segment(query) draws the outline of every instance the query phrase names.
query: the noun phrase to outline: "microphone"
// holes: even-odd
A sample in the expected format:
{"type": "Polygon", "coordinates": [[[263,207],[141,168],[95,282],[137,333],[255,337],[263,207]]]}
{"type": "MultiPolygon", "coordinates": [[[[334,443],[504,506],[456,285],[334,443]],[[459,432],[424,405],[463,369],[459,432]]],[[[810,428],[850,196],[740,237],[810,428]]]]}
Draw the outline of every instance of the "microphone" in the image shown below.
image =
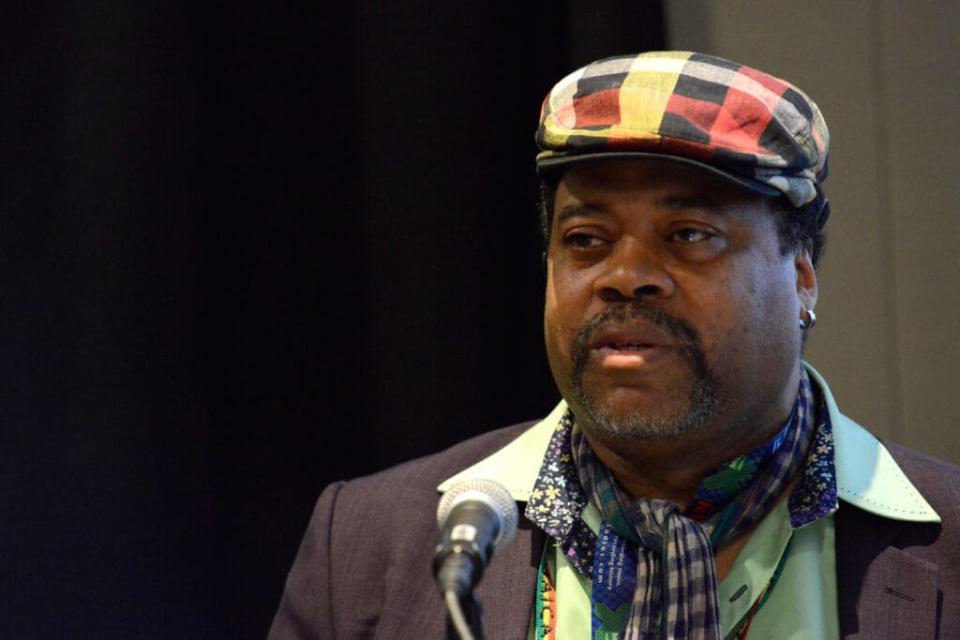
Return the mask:
{"type": "Polygon", "coordinates": [[[438,507],[437,520],[442,536],[435,553],[433,567],[434,575],[441,593],[446,594],[452,592],[460,598],[466,598],[478,582],[495,549],[503,546],[512,539],[516,531],[518,519],[518,512],[515,502],[506,489],[497,482],[486,479],[460,481],[443,495],[438,507]]]}

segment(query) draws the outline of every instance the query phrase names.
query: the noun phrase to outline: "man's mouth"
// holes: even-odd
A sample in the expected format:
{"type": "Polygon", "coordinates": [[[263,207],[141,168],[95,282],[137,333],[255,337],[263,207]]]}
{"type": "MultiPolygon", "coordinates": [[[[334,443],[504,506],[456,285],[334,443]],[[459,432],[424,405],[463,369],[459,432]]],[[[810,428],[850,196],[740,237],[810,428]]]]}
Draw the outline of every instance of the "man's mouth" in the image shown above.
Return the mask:
{"type": "Polygon", "coordinates": [[[609,348],[617,350],[639,350],[655,346],[648,343],[615,343],[605,346],[609,348]]]}
{"type": "Polygon", "coordinates": [[[632,322],[634,323],[611,324],[598,329],[588,342],[589,348],[595,349],[600,348],[606,348],[628,350],[632,350],[672,345],[674,341],[666,332],[647,322],[632,322]]]}
{"type": "Polygon", "coordinates": [[[591,356],[596,359],[601,367],[608,369],[635,369],[648,367],[665,357],[671,350],[670,338],[657,328],[646,325],[613,325],[600,330],[591,342],[590,347],[591,356]]]}
{"type": "Polygon", "coordinates": [[[685,359],[697,372],[705,370],[703,354],[696,332],[683,322],[659,311],[642,306],[623,304],[610,307],[593,318],[579,330],[572,344],[573,376],[575,385],[582,385],[585,372],[588,368],[615,374],[645,375],[676,358],[685,359]]]}
{"type": "Polygon", "coordinates": [[[593,349],[592,353],[599,361],[600,367],[611,369],[634,369],[647,367],[662,359],[669,352],[669,348],[650,344],[618,344],[603,346],[593,349]]]}

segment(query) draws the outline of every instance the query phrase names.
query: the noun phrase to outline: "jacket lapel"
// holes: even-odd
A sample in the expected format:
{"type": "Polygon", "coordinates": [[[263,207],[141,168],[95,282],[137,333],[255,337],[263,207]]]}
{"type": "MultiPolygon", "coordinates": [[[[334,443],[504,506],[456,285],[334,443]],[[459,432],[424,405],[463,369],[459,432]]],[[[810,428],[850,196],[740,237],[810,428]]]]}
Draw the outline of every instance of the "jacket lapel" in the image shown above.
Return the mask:
{"type": "Polygon", "coordinates": [[[849,505],[842,505],[836,516],[837,576],[839,619],[842,638],[887,639],[937,637],[938,617],[938,570],[937,565],[893,546],[894,540],[914,528],[939,526],[934,524],[916,524],[877,517],[849,505]]]}
{"type": "Polygon", "coordinates": [[[485,637],[500,640],[526,640],[529,627],[534,608],[538,570],[545,543],[545,534],[522,517],[515,539],[494,555],[489,567],[477,589],[477,594],[482,604],[485,621],[485,637]]]}

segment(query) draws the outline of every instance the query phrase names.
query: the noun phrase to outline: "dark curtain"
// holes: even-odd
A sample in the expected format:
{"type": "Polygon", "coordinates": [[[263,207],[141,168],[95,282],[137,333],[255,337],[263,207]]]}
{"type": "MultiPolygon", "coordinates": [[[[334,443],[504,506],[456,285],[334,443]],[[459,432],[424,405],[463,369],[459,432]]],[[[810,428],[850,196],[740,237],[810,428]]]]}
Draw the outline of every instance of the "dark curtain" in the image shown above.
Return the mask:
{"type": "Polygon", "coordinates": [[[350,3],[8,2],[0,28],[0,146],[2,418],[0,638],[261,638],[266,631],[315,498],[328,481],[363,474],[446,446],[475,433],[544,414],[557,399],[541,348],[542,271],[532,141],[540,101],[553,82],[583,62],[609,54],[664,47],[660,2],[368,2],[350,3]]]}

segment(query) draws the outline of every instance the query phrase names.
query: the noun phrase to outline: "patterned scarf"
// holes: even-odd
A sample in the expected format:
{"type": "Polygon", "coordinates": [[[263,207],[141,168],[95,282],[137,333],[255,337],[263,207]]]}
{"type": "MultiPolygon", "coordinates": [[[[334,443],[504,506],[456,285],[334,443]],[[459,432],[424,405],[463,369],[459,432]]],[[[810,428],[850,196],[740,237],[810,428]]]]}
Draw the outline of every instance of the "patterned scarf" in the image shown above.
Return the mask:
{"type": "Polygon", "coordinates": [[[595,608],[602,599],[610,611],[617,604],[615,590],[610,587],[610,577],[636,563],[634,590],[623,637],[628,640],[653,640],[659,638],[699,640],[720,640],[720,625],[714,550],[753,527],[767,514],[801,465],[815,431],[811,386],[804,371],[794,411],[780,432],[759,448],[724,465],[705,479],[690,506],[683,513],[673,501],[650,499],[632,500],[598,459],[581,431],[574,425],[571,436],[571,452],[584,489],[601,513],[604,523],[597,541],[593,579],[595,608]]]}

